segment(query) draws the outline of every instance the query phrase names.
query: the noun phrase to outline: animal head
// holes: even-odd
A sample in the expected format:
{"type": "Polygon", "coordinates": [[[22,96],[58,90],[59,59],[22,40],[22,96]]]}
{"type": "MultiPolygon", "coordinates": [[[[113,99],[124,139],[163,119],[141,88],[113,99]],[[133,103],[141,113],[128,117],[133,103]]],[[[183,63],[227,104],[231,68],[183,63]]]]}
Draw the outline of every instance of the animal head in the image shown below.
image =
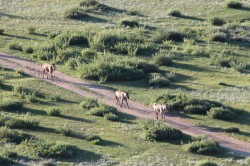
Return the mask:
{"type": "Polygon", "coordinates": [[[55,72],[56,68],[55,63],[53,63],[52,66],[52,67],[55,72]]]}
{"type": "Polygon", "coordinates": [[[129,100],[129,96],[128,92],[125,92],[126,95],[129,100]]]}

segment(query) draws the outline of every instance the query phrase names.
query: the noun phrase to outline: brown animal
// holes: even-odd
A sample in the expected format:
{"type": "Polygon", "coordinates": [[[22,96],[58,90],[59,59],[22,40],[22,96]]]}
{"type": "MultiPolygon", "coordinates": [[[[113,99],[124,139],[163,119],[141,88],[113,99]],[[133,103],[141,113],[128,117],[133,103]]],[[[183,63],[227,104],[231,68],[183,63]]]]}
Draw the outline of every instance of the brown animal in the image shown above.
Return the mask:
{"type": "Polygon", "coordinates": [[[116,105],[119,103],[119,104],[122,108],[123,101],[125,100],[128,108],[129,108],[128,104],[127,99],[129,99],[129,94],[127,92],[119,91],[115,91],[116,105]]]}
{"type": "Polygon", "coordinates": [[[52,75],[53,73],[56,69],[55,64],[48,64],[46,63],[42,65],[42,71],[43,79],[45,74],[48,80],[49,76],[50,74],[50,79],[52,79],[52,75]]]}
{"type": "Polygon", "coordinates": [[[154,103],[153,105],[153,109],[154,109],[156,116],[157,121],[158,119],[158,114],[160,114],[162,118],[162,120],[163,118],[165,122],[165,114],[168,110],[169,112],[169,106],[166,104],[162,104],[154,103]]]}

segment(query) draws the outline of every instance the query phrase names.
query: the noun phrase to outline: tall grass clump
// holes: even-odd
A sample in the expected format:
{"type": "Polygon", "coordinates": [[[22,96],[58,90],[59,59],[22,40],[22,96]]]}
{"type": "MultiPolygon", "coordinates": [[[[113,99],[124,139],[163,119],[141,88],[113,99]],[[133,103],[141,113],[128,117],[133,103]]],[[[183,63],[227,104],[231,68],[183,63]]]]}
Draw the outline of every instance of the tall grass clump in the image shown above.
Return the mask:
{"type": "Polygon", "coordinates": [[[8,48],[11,50],[23,51],[23,49],[21,45],[19,43],[15,42],[11,42],[8,44],[8,48]]]}
{"type": "Polygon", "coordinates": [[[209,19],[210,24],[216,26],[221,26],[226,23],[225,22],[223,19],[222,19],[218,17],[213,17],[209,19]]]}
{"type": "Polygon", "coordinates": [[[172,9],[170,10],[168,10],[167,13],[169,16],[178,17],[180,17],[182,15],[180,11],[172,9]]]}
{"type": "Polygon", "coordinates": [[[224,67],[228,67],[229,69],[231,60],[229,57],[228,58],[224,52],[223,53],[217,54],[211,54],[210,57],[210,64],[215,66],[224,67]]]}
{"type": "Polygon", "coordinates": [[[82,56],[87,59],[93,59],[97,54],[98,53],[94,50],[87,48],[86,48],[82,50],[81,53],[82,56]]]}
{"type": "Polygon", "coordinates": [[[209,112],[207,112],[207,115],[212,118],[216,119],[227,120],[231,120],[236,118],[236,114],[234,112],[227,108],[221,107],[213,107],[215,108],[211,108],[209,112]]]}
{"type": "Polygon", "coordinates": [[[235,0],[227,0],[226,2],[225,0],[225,5],[227,8],[240,9],[244,6],[243,5],[242,3],[235,0]]]}
{"type": "Polygon", "coordinates": [[[180,130],[166,126],[163,122],[161,122],[150,120],[145,120],[147,121],[143,122],[144,128],[145,129],[144,134],[144,139],[150,141],[161,141],[165,142],[166,141],[180,139],[182,136],[182,132],[180,130]],[[150,125],[146,124],[149,123],[150,125]]]}
{"type": "Polygon", "coordinates": [[[156,65],[163,66],[169,66],[173,64],[172,57],[170,54],[171,53],[167,53],[161,50],[159,50],[161,51],[153,55],[153,60],[156,65]]]}
{"type": "Polygon", "coordinates": [[[47,114],[47,115],[52,116],[60,116],[61,112],[60,109],[53,107],[51,107],[46,110],[47,114]]]}
{"type": "Polygon", "coordinates": [[[55,132],[59,134],[61,134],[65,136],[72,136],[76,135],[74,131],[72,129],[68,128],[67,124],[66,123],[62,126],[60,126],[55,129],[55,132]]]}
{"type": "Polygon", "coordinates": [[[72,58],[69,58],[65,64],[65,65],[71,69],[75,69],[80,66],[81,66],[82,58],[80,57],[74,58],[70,57],[72,58]]]}
{"type": "Polygon", "coordinates": [[[166,77],[158,73],[151,73],[150,76],[149,84],[150,86],[161,87],[165,87],[170,86],[170,80],[166,77]]]}
{"type": "Polygon", "coordinates": [[[58,53],[57,57],[56,57],[58,62],[65,62],[66,61],[73,56],[73,52],[68,50],[60,50],[62,51],[58,51],[58,53]]]}
{"type": "Polygon", "coordinates": [[[99,51],[102,51],[106,49],[107,45],[106,46],[105,42],[108,38],[108,34],[107,34],[103,32],[99,33],[93,35],[89,35],[88,38],[88,43],[91,49],[99,51]]]}
{"type": "Polygon", "coordinates": [[[80,105],[82,108],[90,110],[89,109],[96,107],[100,106],[99,105],[98,101],[95,99],[85,98],[87,99],[83,99],[85,100],[81,102],[80,105]]]}
{"type": "Polygon", "coordinates": [[[66,11],[64,15],[64,18],[75,19],[83,19],[87,17],[89,17],[89,15],[78,8],[73,8],[71,9],[66,11]]]}
{"type": "Polygon", "coordinates": [[[187,144],[183,145],[183,149],[186,151],[193,153],[202,154],[212,154],[216,153],[220,150],[220,146],[219,146],[218,142],[217,142],[213,140],[208,138],[206,138],[202,139],[196,140],[187,144]]]}
{"type": "Polygon", "coordinates": [[[22,109],[23,107],[23,102],[19,100],[9,99],[4,99],[0,104],[0,109],[4,110],[5,111],[11,111],[19,109],[22,109]]]}

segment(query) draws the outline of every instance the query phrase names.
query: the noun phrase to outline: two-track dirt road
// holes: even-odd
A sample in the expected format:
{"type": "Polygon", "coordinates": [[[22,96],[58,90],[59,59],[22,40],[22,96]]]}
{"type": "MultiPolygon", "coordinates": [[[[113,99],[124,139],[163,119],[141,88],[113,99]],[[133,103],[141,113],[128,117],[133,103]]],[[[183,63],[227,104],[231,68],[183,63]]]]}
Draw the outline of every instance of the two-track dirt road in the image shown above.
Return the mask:
{"type": "MultiPolygon", "coordinates": [[[[151,108],[140,103],[135,101],[129,100],[130,109],[129,109],[115,105],[114,91],[105,88],[101,86],[92,84],[84,81],[80,79],[69,76],[58,71],[53,74],[56,78],[54,82],[50,80],[44,79],[44,81],[50,82],[50,83],[68,90],[88,98],[96,98],[101,101],[108,105],[116,107],[118,111],[139,117],[143,117],[148,118],[155,119],[155,116],[151,108]],[[88,91],[84,91],[83,88],[89,89],[88,91]]],[[[179,128],[183,133],[188,134],[193,136],[196,135],[204,134],[218,141],[222,147],[229,149],[234,152],[246,156],[250,156],[250,143],[245,142],[228,136],[223,133],[219,132],[211,131],[203,127],[200,127],[193,124],[181,117],[173,115],[167,115],[166,120],[168,125],[174,127],[179,128]]],[[[21,68],[28,75],[42,79],[38,74],[41,69],[41,65],[34,62],[9,55],[0,52],[0,66],[16,70],[21,68]]]]}

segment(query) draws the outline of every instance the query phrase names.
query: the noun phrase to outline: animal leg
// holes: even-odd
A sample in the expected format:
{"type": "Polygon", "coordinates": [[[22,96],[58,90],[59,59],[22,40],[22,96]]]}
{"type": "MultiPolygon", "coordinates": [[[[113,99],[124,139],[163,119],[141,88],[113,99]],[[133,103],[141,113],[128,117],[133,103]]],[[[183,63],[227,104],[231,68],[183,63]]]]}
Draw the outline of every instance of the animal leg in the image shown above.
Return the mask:
{"type": "Polygon", "coordinates": [[[127,100],[125,100],[128,108],[129,109],[128,103],[127,100]]]}
{"type": "Polygon", "coordinates": [[[158,112],[156,112],[156,120],[158,120],[158,112]]]}

